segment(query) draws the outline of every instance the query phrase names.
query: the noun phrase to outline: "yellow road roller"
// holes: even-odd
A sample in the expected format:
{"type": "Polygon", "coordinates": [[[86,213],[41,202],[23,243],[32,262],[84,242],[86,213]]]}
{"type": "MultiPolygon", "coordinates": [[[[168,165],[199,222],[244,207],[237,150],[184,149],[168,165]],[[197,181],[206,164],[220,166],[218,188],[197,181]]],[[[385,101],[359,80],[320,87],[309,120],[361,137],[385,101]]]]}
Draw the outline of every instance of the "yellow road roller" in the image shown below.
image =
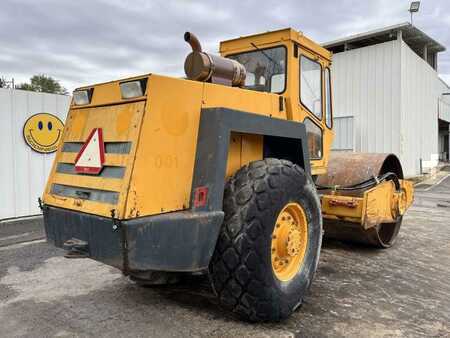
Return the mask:
{"type": "Polygon", "coordinates": [[[185,79],[150,74],[79,88],[75,91],[54,163],[40,204],[43,211],[47,240],[56,246],[67,249],[67,258],[88,257],[119,269],[137,283],[147,285],[172,282],[186,274],[207,274],[221,305],[247,321],[277,321],[288,317],[301,303],[311,283],[318,264],[323,235],[383,248],[391,246],[398,234],[403,215],[413,200],[413,185],[404,179],[400,160],[392,154],[331,153],[333,137],[331,65],[332,53],[293,29],[284,29],[220,42],[220,56],[204,52],[196,36],[188,32],[183,37],[191,49],[185,61],[185,79]]]}

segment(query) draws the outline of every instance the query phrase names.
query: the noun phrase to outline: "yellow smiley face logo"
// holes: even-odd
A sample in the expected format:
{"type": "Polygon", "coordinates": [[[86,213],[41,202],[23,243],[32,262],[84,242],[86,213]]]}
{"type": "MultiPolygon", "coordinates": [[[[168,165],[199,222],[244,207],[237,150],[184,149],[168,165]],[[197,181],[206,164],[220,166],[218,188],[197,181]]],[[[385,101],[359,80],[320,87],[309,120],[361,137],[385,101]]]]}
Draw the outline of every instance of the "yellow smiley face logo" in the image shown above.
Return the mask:
{"type": "Polygon", "coordinates": [[[50,153],[56,151],[63,132],[64,126],[61,120],[54,115],[47,113],[40,113],[32,116],[25,122],[23,130],[23,135],[26,143],[34,150],[41,153],[50,153]]]}

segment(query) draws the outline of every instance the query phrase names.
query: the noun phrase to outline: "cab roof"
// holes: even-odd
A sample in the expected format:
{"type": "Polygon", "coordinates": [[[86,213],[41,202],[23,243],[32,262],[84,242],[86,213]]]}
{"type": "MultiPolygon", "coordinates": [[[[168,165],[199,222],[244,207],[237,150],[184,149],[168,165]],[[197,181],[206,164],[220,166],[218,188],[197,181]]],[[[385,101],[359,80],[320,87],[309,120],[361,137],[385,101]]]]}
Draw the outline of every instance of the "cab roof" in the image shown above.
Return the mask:
{"type": "Polygon", "coordinates": [[[326,59],[331,60],[332,53],[304,35],[303,33],[290,28],[283,29],[265,32],[241,37],[223,41],[220,44],[220,53],[223,55],[246,50],[253,49],[252,43],[259,47],[263,48],[267,45],[271,45],[278,42],[292,41],[308,49],[326,59]]]}

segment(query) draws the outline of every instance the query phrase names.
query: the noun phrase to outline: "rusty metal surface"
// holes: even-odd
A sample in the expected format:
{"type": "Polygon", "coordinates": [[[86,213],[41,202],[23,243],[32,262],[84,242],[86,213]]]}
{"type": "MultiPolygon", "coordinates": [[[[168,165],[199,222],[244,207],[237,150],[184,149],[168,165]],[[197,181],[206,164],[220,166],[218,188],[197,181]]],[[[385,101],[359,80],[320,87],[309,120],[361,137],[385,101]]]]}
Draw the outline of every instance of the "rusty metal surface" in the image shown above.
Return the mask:
{"type": "Polygon", "coordinates": [[[319,176],[316,184],[325,186],[332,185],[347,186],[356,184],[376,176],[382,175],[387,172],[394,172],[399,178],[403,178],[403,173],[400,162],[397,157],[393,154],[365,153],[339,152],[334,151],[330,153],[330,157],[328,163],[328,170],[326,175],[319,176]]]}
{"type": "Polygon", "coordinates": [[[357,208],[358,204],[355,200],[346,200],[334,199],[330,199],[328,202],[330,206],[342,206],[347,207],[352,209],[357,208]]]}
{"type": "Polygon", "coordinates": [[[210,54],[203,52],[199,41],[195,35],[187,31],[184,36],[185,41],[190,44],[192,51],[186,58],[184,66],[186,75],[189,79],[199,81],[211,81],[209,82],[233,86],[244,86],[246,75],[245,67],[237,61],[219,56],[210,54]]]}
{"type": "Polygon", "coordinates": [[[324,219],[323,222],[325,238],[329,238],[358,243],[380,248],[389,248],[394,244],[398,235],[402,222],[402,217],[399,217],[396,223],[382,223],[368,229],[363,229],[359,223],[347,222],[340,220],[334,220],[324,219]]]}
{"type": "Polygon", "coordinates": [[[194,52],[202,52],[202,48],[200,43],[198,39],[193,33],[189,32],[185,32],[184,36],[184,40],[188,43],[189,43],[191,47],[194,52]]]}
{"type": "Polygon", "coordinates": [[[200,52],[191,52],[186,58],[184,66],[185,73],[187,77],[191,80],[200,81],[204,81],[208,80],[211,76],[212,65],[211,61],[209,57],[206,53],[200,52]]]}
{"type": "MultiPolygon", "coordinates": [[[[362,153],[338,152],[331,152],[329,162],[327,174],[319,177],[316,183],[322,186],[349,186],[354,185],[389,172],[395,173],[399,179],[403,179],[403,172],[400,162],[396,156],[392,154],[362,153]]],[[[365,230],[360,223],[347,222],[343,220],[338,220],[324,219],[325,236],[327,237],[356,242],[383,248],[389,247],[394,243],[399,231],[402,217],[400,215],[394,223],[386,223],[374,224],[365,230]]],[[[363,196],[366,190],[358,190],[354,191],[339,191],[338,195],[351,196],[363,196]]],[[[329,189],[323,193],[330,193],[329,189]]]]}

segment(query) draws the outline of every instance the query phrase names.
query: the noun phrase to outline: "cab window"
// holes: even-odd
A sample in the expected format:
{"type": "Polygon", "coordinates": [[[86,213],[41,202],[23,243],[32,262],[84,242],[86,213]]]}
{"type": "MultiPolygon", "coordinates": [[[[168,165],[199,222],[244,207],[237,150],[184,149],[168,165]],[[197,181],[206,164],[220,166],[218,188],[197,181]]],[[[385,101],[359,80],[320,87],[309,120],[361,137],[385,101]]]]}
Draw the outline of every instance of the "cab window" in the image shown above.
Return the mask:
{"type": "Polygon", "coordinates": [[[331,86],[331,80],[330,69],[326,67],[324,75],[325,83],[325,97],[326,101],[325,108],[325,116],[326,126],[331,129],[332,127],[332,107],[331,86]]]}
{"type": "Polygon", "coordinates": [[[300,58],[300,100],[303,105],[312,113],[320,119],[322,119],[322,78],[321,71],[322,73],[321,65],[317,62],[306,57],[303,54],[300,58]]]}
{"type": "Polygon", "coordinates": [[[310,159],[322,159],[322,129],[317,125],[310,119],[306,118],[304,122],[306,128],[308,147],[309,155],[310,159]]]}
{"type": "Polygon", "coordinates": [[[251,90],[275,93],[281,93],[285,91],[286,77],[286,48],[284,47],[278,47],[262,49],[227,56],[227,58],[233,59],[242,64],[245,68],[247,73],[244,88],[251,90]]]}

